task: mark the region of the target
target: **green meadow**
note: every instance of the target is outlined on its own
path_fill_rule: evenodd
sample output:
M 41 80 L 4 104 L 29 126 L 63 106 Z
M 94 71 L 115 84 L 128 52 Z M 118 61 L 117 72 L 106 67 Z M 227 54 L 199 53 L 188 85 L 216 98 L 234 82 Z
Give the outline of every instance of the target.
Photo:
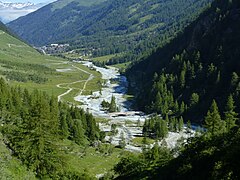
M 51 95 L 58 96 L 64 93 L 70 89 L 73 89 L 68 93 L 61 97 L 61 100 L 67 101 L 71 103 L 76 103 L 74 100 L 74 96 L 78 95 L 82 90 L 82 94 L 90 94 L 94 91 L 100 90 L 101 86 L 101 74 L 80 64 L 60 58 L 47 55 L 43 55 L 33 48 L 17 39 L 7 34 L 0 30 L 0 75 L 6 79 L 11 84 L 19 86 L 31 90 L 38 89 L 46 92 Z M 94 76 L 90 81 L 86 82 L 90 75 Z M 83 88 L 85 84 L 85 90 Z

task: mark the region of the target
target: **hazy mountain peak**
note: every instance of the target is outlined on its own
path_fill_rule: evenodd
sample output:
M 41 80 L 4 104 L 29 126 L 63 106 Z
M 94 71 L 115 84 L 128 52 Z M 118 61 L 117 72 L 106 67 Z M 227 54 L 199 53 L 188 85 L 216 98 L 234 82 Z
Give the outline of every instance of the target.
M 22 3 L 22 2 L 15 3 L 7 2 L 1 2 L 0 0 L 0 20 L 5 23 L 9 22 L 18 18 L 19 17 L 24 16 L 32 12 L 33 12 L 47 4 L 43 3 L 35 4 L 31 2 Z
M 20 9 L 31 6 L 34 6 L 35 4 L 30 2 L 24 3 L 21 2 L 17 3 L 5 2 L 7 3 L 3 2 L 0 1 L 0 8 L 9 8 L 16 9 Z

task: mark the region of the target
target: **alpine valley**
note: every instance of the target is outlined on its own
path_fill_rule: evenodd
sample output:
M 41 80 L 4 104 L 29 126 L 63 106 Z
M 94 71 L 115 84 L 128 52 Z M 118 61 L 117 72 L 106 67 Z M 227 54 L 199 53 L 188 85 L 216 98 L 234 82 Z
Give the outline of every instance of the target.
M 240 91 L 240 0 L 235 0 L 59 0 L 40 8 L 5 25 L 0 22 L 0 173 L 1 179 L 135 179 L 234 179 L 239 179 L 240 134 Z M 22 8 L 23 4 L 2 4 L 6 7 Z M 25 7 L 32 7 L 31 2 Z

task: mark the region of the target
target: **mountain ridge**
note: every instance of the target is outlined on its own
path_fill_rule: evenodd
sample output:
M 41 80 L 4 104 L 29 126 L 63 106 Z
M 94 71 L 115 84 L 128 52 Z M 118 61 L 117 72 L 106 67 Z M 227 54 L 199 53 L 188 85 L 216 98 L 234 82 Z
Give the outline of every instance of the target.
M 139 1 L 135 0 L 124 1 L 124 0 L 108 0 L 93 6 L 87 7 L 79 6 L 78 1 L 73 1 L 65 6 L 61 9 L 55 9 L 53 4 L 46 6 L 38 11 L 10 23 L 8 26 L 15 31 L 18 35 L 32 44 L 39 45 L 43 45 L 54 42 L 67 43 L 71 44 L 73 49 L 82 49 L 86 48 L 95 50 L 95 56 L 113 54 L 128 51 L 143 41 L 147 39 L 155 40 L 161 34 L 161 40 L 168 36 L 167 33 L 171 34 L 174 33 L 193 20 L 202 9 L 206 7 L 211 0 L 192 1 L 192 0 L 183 1 L 171 0 L 166 1 L 158 0 L 151 1 L 143 0 Z
M 238 44 L 240 37 L 238 30 L 240 27 L 240 23 L 238 19 L 240 15 L 239 10 L 239 2 L 233 0 L 228 2 L 221 2 L 215 1 L 210 8 L 206 11 L 194 22 L 184 30 L 184 32 L 164 47 L 159 49 L 149 57 L 144 59 L 140 62 L 136 62 L 127 72 L 131 87 L 135 87 L 135 92 L 139 90 L 138 99 L 136 105 L 146 110 L 154 111 L 162 113 L 157 107 L 156 104 L 160 97 L 156 98 L 157 87 L 161 84 L 167 88 L 167 92 L 171 94 L 175 99 L 167 109 L 170 110 L 182 103 L 187 111 L 180 113 L 188 119 L 190 118 L 196 121 L 201 122 L 209 107 L 214 98 L 219 104 L 220 110 L 223 114 L 224 104 L 229 94 L 233 94 L 234 98 L 238 100 L 239 92 L 238 94 L 239 79 L 237 78 L 239 74 L 239 63 L 237 59 L 239 56 L 239 49 Z M 191 99 L 193 95 L 199 99 L 195 106 L 191 108 Z M 235 84 L 231 84 L 235 75 Z M 163 102 L 168 99 L 163 98 Z M 227 9 L 231 6 L 231 10 Z M 240 105 L 237 102 L 237 107 Z

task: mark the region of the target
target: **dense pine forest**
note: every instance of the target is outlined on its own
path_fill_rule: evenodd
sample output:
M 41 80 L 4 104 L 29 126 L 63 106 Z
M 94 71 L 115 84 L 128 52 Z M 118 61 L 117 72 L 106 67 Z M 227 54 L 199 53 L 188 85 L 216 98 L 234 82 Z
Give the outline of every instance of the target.
M 178 37 L 171 42 L 166 46 L 158 50 L 145 60 L 134 64 L 127 72 L 135 92 L 139 91 L 139 97 L 136 102 L 136 106 L 141 107 L 147 111 L 160 113 L 165 116 L 165 120 L 155 117 L 145 122 L 143 131 L 149 136 L 164 137 L 165 133 L 168 129 L 165 127 L 176 128 L 181 127 L 182 115 L 185 119 L 190 119 L 195 122 L 201 122 L 206 129 L 201 134 L 197 135 L 193 138 L 188 139 L 184 146 L 180 146 L 177 152 L 177 159 L 175 150 L 169 151 L 163 144 L 159 147 L 156 143 L 152 149 L 146 150 L 140 155 L 130 155 L 123 158 L 114 168 L 115 172 L 119 174 L 118 179 L 227 179 L 238 179 L 240 175 L 239 172 L 239 163 L 236 159 L 239 155 L 239 143 L 240 137 L 239 120 L 238 116 L 239 110 L 239 76 L 239 69 L 238 65 L 239 53 L 239 44 L 240 40 L 239 31 L 240 26 L 239 17 L 239 12 L 240 4 L 238 0 L 220 1 L 216 0 L 207 11 L 206 11 Z
M 21 27 L 18 33 L 30 42 L 38 44 L 57 41 L 72 43 L 74 49 L 90 47 L 96 50 L 92 56 L 96 56 L 124 52 L 124 56 L 119 55 L 112 58 L 107 64 L 112 64 L 132 61 L 125 74 L 129 81 L 129 94 L 134 95 L 132 108 L 147 113 L 144 123 L 140 121 L 140 117 L 134 125 L 126 119 L 124 114 L 119 114 L 123 120 L 118 124 L 103 118 L 95 118 L 92 114 L 61 98 L 65 91 L 69 91 L 74 88 L 78 92 L 77 83 L 83 86 L 80 95 L 92 99 L 97 99 L 102 93 L 103 87 L 96 96 L 91 90 L 89 97 L 82 93 L 88 82 L 98 75 L 92 64 L 89 69 L 71 61 L 56 59 L 37 53 L 43 60 L 35 64 L 31 57 L 36 51 L 25 45 L 13 40 L 8 34 L 14 35 L 0 22 L 1 36 L 7 38 L 0 49 L 0 73 L 4 78 L 0 77 L 0 178 L 13 179 L 129 179 L 240 179 L 239 167 L 240 137 L 240 65 L 239 61 L 240 53 L 240 0 L 213 0 L 210 6 L 208 1 L 191 1 L 159 0 L 153 1 L 93 0 L 80 2 L 74 1 L 69 2 L 60 1 L 45 7 L 41 10 L 13 22 L 8 26 L 17 28 L 30 17 L 31 21 L 39 20 L 40 24 L 24 24 L 33 31 L 23 35 Z M 129 126 L 136 126 L 141 132 L 135 140 L 140 141 L 134 148 L 141 151 L 125 151 L 131 145 L 121 128 L 130 134 Z M 119 112 L 117 97 L 112 94 L 110 101 L 101 100 L 101 110 L 109 114 Z M 46 82 L 51 82 L 54 88 L 63 86 L 63 93 L 56 98 L 53 89 L 51 93 L 37 90 L 30 86 L 45 88 Z M 95 155 L 99 155 L 103 158 L 99 165 L 105 167 L 101 174 L 94 173 L 93 178 L 87 169 L 79 170 L 83 166 L 97 171 L 95 161 L 99 161 Z M 188 138 L 182 137 L 176 141 L 176 145 L 170 149 L 167 142 L 170 133 L 175 135 L 182 133 Z M 22 62 L 17 58 L 27 57 L 12 48 L 9 42 L 24 51 L 30 58 L 30 63 Z M 84 157 L 88 155 L 93 158 L 89 165 L 84 164 Z M 59 77 L 73 79 L 68 83 L 58 81 Z M 50 29 L 55 30 L 56 36 L 46 37 Z M 28 83 L 27 89 L 10 84 L 14 82 L 22 85 Z M 118 135 L 118 145 L 112 144 L 114 135 Z M 6 61 L 6 57 L 16 57 L 17 61 Z M 36 33 L 33 29 L 42 26 L 42 30 Z M 108 168 L 109 160 L 117 163 Z M 98 78 L 92 84 L 102 84 Z M 45 11 L 45 19 L 38 15 Z M 20 73 L 10 70 L 14 68 L 18 69 Z M 101 131 L 100 125 L 105 128 L 105 132 Z M 27 74 L 26 69 L 30 69 L 31 74 Z M 60 17 L 63 11 L 68 12 Z M 202 127 L 193 130 L 197 125 Z M 118 78 L 109 80 L 116 82 Z M 116 151 L 117 156 L 111 156 Z M 51 19 L 51 24 L 46 22 Z M 64 39 L 66 34 L 70 35 Z M 115 90 L 120 87 L 116 85 Z
M 101 134 L 92 115 L 87 113 L 80 109 L 60 102 L 58 103 L 56 97 L 50 97 L 45 93 L 40 92 L 36 90 L 32 92 L 18 87 L 11 87 L 1 77 L 0 82 L 0 93 L 1 98 L 0 102 L 1 122 L 1 132 L 3 135 L 4 142 L 11 151 L 13 156 L 21 160 L 23 164 L 30 170 L 35 173 L 37 178 L 50 178 L 54 179 L 65 178 L 75 179 L 76 178 L 84 178 L 84 176 L 68 168 L 68 161 L 65 156 L 68 150 L 58 144 L 64 139 L 68 139 L 83 147 L 90 144 L 99 139 Z
M 185 120 L 189 119 L 196 122 L 202 122 L 203 118 L 211 104 L 213 99 L 217 101 L 221 115 L 223 115 L 225 105 L 230 94 L 231 94 L 236 103 L 238 113 L 239 111 L 239 105 L 238 101 L 239 97 L 239 64 L 238 60 L 239 56 L 239 44 L 240 39 L 239 28 L 239 1 L 214 1 L 210 8 L 206 11 L 180 35 L 164 47 L 159 49 L 149 57 L 139 62 L 133 64 L 127 73 L 133 90 L 138 93 L 138 98 L 136 102 L 136 106 L 148 112 L 154 112 L 177 117 L 184 116 Z

